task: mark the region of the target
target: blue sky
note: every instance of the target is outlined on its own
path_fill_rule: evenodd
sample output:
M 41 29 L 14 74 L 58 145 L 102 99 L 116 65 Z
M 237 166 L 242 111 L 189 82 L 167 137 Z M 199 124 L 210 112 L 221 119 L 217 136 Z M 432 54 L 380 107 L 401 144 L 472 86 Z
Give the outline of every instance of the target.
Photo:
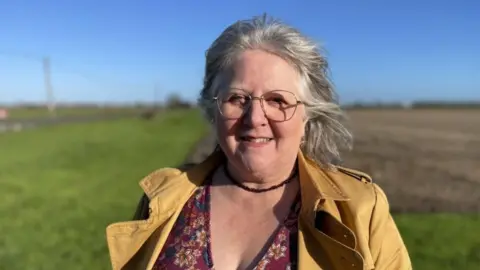
M 417 1 L 239 1 L 126 1 L 122 0 L 42 1 L 0 0 L 0 102 L 45 101 L 41 57 L 50 56 L 52 66 L 52 80 L 56 99 L 62 101 L 111 101 L 128 102 L 153 100 L 156 86 L 159 100 L 173 92 L 194 101 L 201 86 L 205 51 L 221 31 L 232 22 L 266 12 L 295 26 L 324 45 L 328 53 L 334 83 L 343 102 L 362 101 L 409 101 L 419 99 L 465 100 L 480 99 L 480 1 L 433 1 L 429 0 Z

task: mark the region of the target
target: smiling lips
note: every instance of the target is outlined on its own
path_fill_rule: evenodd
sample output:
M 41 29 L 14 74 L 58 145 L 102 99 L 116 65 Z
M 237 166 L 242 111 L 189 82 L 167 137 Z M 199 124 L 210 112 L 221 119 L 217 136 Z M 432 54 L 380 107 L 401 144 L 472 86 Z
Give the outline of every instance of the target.
M 273 140 L 273 138 L 269 137 L 261 137 L 245 136 L 241 136 L 239 140 L 249 146 L 258 147 L 263 146 L 267 144 Z

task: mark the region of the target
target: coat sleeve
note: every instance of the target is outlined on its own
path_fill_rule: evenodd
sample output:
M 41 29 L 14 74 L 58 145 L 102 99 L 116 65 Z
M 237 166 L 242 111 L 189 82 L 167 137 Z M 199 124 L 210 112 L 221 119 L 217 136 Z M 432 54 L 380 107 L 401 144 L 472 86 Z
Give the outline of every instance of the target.
M 374 188 L 376 199 L 370 226 L 370 247 L 376 270 L 408 270 L 412 269 L 411 261 L 406 247 L 398 229 L 390 213 L 389 204 L 388 200 L 383 190 L 378 185 L 374 184 Z

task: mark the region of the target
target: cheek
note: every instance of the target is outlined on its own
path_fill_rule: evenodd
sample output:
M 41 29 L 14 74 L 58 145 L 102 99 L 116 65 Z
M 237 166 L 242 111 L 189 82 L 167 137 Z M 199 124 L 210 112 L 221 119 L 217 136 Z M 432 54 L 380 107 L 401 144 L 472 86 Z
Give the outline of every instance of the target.
M 220 119 L 217 118 L 215 125 L 217 133 L 218 138 L 222 139 L 223 138 L 224 140 L 230 137 L 235 135 L 235 131 L 236 121 Z
M 300 138 L 303 136 L 304 130 L 304 126 L 303 122 L 301 118 L 297 119 L 294 118 L 289 121 L 281 123 L 277 123 L 272 125 L 272 129 L 274 133 L 277 138 L 283 138 L 291 140 L 296 140 Z

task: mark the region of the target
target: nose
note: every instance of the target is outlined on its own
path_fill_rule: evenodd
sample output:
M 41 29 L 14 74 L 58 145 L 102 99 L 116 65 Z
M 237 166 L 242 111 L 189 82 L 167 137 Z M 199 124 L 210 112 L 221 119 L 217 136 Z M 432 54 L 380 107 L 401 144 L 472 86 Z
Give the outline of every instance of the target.
M 253 127 L 266 125 L 268 122 L 264 111 L 262 107 L 261 100 L 259 99 L 252 99 L 249 107 L 245 113 L 244 117 L 243 122 L 249 126 Z

